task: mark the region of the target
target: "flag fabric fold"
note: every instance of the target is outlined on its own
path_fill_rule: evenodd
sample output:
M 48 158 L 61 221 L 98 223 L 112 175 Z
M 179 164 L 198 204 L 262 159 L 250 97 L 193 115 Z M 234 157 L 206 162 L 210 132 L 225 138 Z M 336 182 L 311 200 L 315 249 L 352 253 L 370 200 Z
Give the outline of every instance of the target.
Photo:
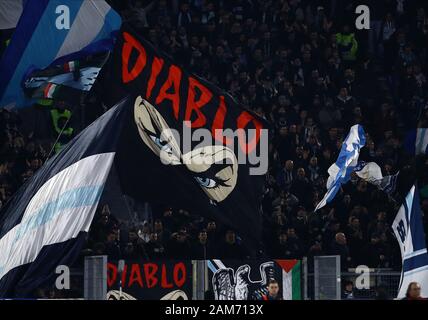
M 6 205 L 0 216 L 0 297 L 26 297 L 36 288 L 52 278 L 56 265 L 72 263 L 79 253 L 90 226 L 116 153 L 116 147 L 120 134 L 120 129 L 126 109 L 122 102 L 106 113 L 67 144 L 61 152 L 53 157 L 26 182 Z
M 373 162 L 368 162 L 360 161 L 355 170 L 356 175 L 360 178 L 376 186 L 380 190 L 384 191 L 386 193 L 391 196 L 395 193 L 397 185 L 398 176 L 400 172 L 399 171 L 393 175 L 383 176 L 381 169 L 377 163 Z
M 424 154 L 427 155 L 428 153 L 428 128 L 416 128 L 407 132 L 407 134 L 404 141 L 404 148 L 409 154 L 414 155 Z
M 392 227 L 400 248 L 402 259 L 402 273 L 397 298 L 404 298 L 409 284 L 412 282 L 418 282 L 421 286 L 421 296 L 428 297 L 428 257 L 421 210 L 420 207 L 418 190 L 415 184 L 408 193 L 393 222 Z
M 30 104 L 31 100 L 26 99 L 22 88 L 26 76 L 31 69 L 44 69 L 53 64 L 62 63 L 63 59 L 74 60 L 90 54 L 113 49 L 114 32 L 120 28 L 122 18 L 103 0 L 39 0 L 37 1 L 27 1 L 12 38 L 0 62 L 0 107 L 8 106 L 23 107 Z M 58 19 L 69 19 L 67 26 L 62 27 L 57 24 Z M 65 17 L 60 17 L 57 12 L 59 6 L 68 12 L 62 11 Z
M 415 153 L 416 155 L 421 154 L 428 154 L 428 128 L 418 128 L 416 131 L 415 149 Z
M 342 185 L 351 179 L 351 173 L 353 172 L 358 164 L 358 160 L 361 148 L 365 145 L 366 140 L 364 130 L 361 125 L 355 125 L 350 128 L 349 134 L 343 142 L 341 150 L 335 163 L 328 168 L 329 177 L 327 181 L 327 191 L 322 200 L 318 204 L 315 209 L 315 211 L 323 207 L 328 203 L 332 201 Z
M 5 29 L 11 29 L 15 28 L 18 22 L 23 10 L 23 0 L 2 0 L 0 3 L 0 30 Z

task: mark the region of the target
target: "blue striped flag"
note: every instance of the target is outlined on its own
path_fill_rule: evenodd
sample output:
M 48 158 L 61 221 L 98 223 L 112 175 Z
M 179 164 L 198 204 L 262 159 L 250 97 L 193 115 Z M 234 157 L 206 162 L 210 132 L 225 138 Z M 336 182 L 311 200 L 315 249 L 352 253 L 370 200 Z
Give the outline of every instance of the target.
M 409 284 L 412 282 L 418 282 L 421 286 L 421 295 L 428 298 L 428 257 L 422 217 L 419 200 L 418 190 L 414 185 L 407 195 L 404 202 L 400 208 L 392 225 L 393 230 L 400 247 L 402 259 L 402 272 L 399 290 L 397 298 L 404 298 Z
M 59 64 L 91 54 L 111 50 L 113 46 L 114 33 L 121 28 L 121 17 L 103 0 L 27 0 L 24 9 L 10 43 L 5 52 L 0 63 L 0 107 L 22 107 L 28 105 L 28 101 L 24 98 L 23 83 L 28 72 L 35 69 L 43 69 L 53 64 Z
M 322 200 L 318 204 L 315 211 L 323 207 L 328 203 L 332 201 L 339 190 L 341 185 L 349 181 L 351 174 L 355 169 L 357 167 L 360 150 L 365 144 L 366 140 L 364 130 L 360 124 L 352 126 L 348 135 L 344 141 L 338 157 L 335 163 L 328 168 L 329 177 L 327 183 L 327 191 Z

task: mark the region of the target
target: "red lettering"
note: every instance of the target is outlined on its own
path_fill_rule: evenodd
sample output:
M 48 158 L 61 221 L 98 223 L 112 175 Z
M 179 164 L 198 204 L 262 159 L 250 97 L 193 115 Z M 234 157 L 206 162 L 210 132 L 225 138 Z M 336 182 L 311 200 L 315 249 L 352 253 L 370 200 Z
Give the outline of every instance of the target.
M 156 104 L 160 104 L 163 100 L 167 99 L 171 101 L 175 118 L 178 120 L 178 116 L 180 101 L 180 93 L 179 91 L 182 71 L 177 66 L 171 65 L 169 69 L 169 73 L 168 78 L 162 86 L 160 90 L 159 94 L 155 102 Z M 170 93 L 166 92 L 172 87 L 174 87 L 174 93 Z
M 135 282 L 137 282 L 141 288 L 142 287 L 143 287 L 142 277 L 141 276 L 140 267 L 138 263 L 134 263 L 136 264 L 132 264 L 131 271 L 129 279 L 128 287 L 130 287 Z
M 156 274 L 158 270 L 158 266 L 156 264 L 152 263 L 147 263 L 145 264 L 144 265 L 144 272 L 146 280 L 147 288 L 151 288 L 155 286 L 158 282 L 158 279 L 156 278 Z
M 254 124 L 256 132 L 255 137 L 253 137 L 251 141 L 247 144 L 246 140 L 247 140 L 242 130 L 239 130 L 238 134 L 238 138 L 241 149 L 243 151 L 247 154 L 252 152 L 256 147 L 260 139 L 261 129 L 263 128 L 262 123 L 255 118 L 249 113 L 247 111 L 243 111 L 239 116 L 237 120 L 237 125 L 238 129 L 244 129 L 245 129 L 250 122 Z
M 181 287 L 185 284 L 186 280 L 186 268 L 184 263 L 177 263 L 174 267 L 173 272 L 173 276 L 174 282 L 177 287 Z
M 107 281 L 108 287 L 110 287 L 115 283 L 117 276 L 117 269 L 116 265 L 112 264 L 113 263 L 108 263 L 107 266 Z
M 173 283 L 168 283 L 167 274 L 167 272 L 165 264 L 162 264 L 162 268 L 161 283 L 161 287 L 164 288 L 173 288 Z
M 225 103 L 224 96 L 221 95 L 219 98 L 220 99 L 219 106 L 215 115 L 212 126 L 212 135 L 214 138 L 216 140 L 223 143 L 225 145 L 229 145 L 233 142 L 231 138 L 223 137 L 221 132 L 223 129 L 224 121 L 227 111 L 227 109 Z
M 206 123 L 206 116 L 202 113 L 200 109 L 210 101 L 212 97 L 212 94 L 210 90 L 204 86 L 197 80 L 192 77 L 189 77 L 189 84 L 187 104 L 186 108 L 185 117 L 185 121 L 191 121 L 191 117 L 193 112 L 195 112 L 198 118 L 190 124 L 192 128 L 196 128 L 203 127 Z M 195 102 L 196 94 L 196 87 L 201 93 L 199 99 Z
M 122 79 L 123 83 L 127 83 L 133 80 L 141 73 L 145 66 L 147 61 L 146 51 L 145 50 L 141 43 L 136 40 L 133 36 L 124 31 L 123 36 L 125 40 L 122 51 Z M 129 61 L 133 49 L 137 50 L 139 54 L 134 66 L 130 72 L 129 69 Z
M 125 286 L 126 282 L 127 266 L 127 265 L 126 263 L 122 272 L 122 278 L 121 276 L 122 281 L 122 285 Z
M 164 60 L 155 56 L 152 65 L 151 74 L 148 82 L 146 96 L 147 99 L 150 99 L 156 80 L 163 66 Z

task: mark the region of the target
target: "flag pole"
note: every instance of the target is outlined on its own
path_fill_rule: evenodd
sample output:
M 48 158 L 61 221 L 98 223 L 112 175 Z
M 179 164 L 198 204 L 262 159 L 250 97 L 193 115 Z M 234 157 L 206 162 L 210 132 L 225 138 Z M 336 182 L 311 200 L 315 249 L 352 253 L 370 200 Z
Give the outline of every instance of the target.
M 59 140 L 68 124 L 69 121 L 71 117 L 67 119 L 58 136 L 51 148 L 51 149 L 47 157 L 46 157 L 45 161 L 50 158 L 51 155 L 54 150 L 56 144 Z

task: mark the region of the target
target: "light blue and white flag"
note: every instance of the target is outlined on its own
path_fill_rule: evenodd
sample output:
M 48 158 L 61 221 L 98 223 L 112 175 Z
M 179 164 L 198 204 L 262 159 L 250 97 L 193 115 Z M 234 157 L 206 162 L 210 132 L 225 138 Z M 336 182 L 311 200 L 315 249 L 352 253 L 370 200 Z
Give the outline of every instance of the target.
M 404 298 L 406 294 L 407 289 L 410 282 L 418 282 L 421 286 L 422 291 L 421 294 L 424 297 L 428 297 L 428 257 L 422 217 L 420 207 L 418 192 L 417 188 L 413 186 L 407 195 L 403 204 L 400 208 L 392 225 L 393 230 L 400 247 L 402 259 L 402 272 L 399 290 L 397 298 Z
M 78 257 L 86 238 L 106 182 L 117 153 L 122 128 L 132 109 L 126 105 L 123 101 L 108 111 L 67 144 L 60 152 L 50 159 L 30 178 L 26 182 L 0 212 L 0 298 L 30 298 L 34 290 L 40 286 L 52 283 L 55 268 L 59 265 L 69 265 Z
M 103 0 L 27 0 L 13 36 L 0 62 L 0 107 L 22 107 L 27 105 L 22 87 L 25 77 L 30 70 L 39 69 L 44 69 L 53 64 L 59 64 L 73 60 L 92 54 L 112 50 L 115 31 L 119 31 L 121 24 L 121 17 Z
M 348 135 L 344 141 L 338 157 L 335 163 L 328 168 L 329 177 L 327 181 L 327 192 L 319 203 L 315 209 L 315 211 L 323 207 L 328 203 L 332 201 L 343 183 L 344 184 L 350 179 L 351 175 L 358 163 L 358 161 L 360 150 L 366 143 L 365 133 L 361 124 L 352 126 Z
M 393 175 L 383 176 L 381 169 L 375 162 L 368 162 L 360 161 L 355 168 L 355 172 L 357 176 L 371 184 L 375 185 L 379 189 L 383 191 L 392 196 L 396 189 L 399 172 Z

